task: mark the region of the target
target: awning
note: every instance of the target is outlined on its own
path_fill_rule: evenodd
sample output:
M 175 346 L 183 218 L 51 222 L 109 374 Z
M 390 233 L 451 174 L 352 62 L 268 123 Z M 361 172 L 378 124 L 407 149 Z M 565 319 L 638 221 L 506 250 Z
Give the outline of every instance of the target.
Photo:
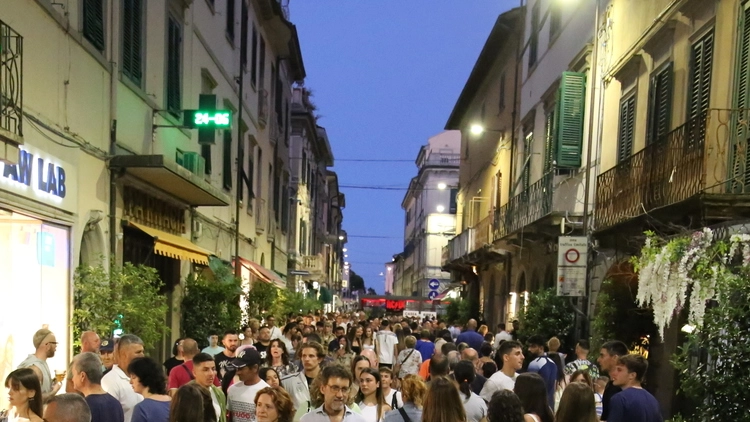
M 128 226 L 135 228 L 153 237 L 154 239 L 154 252 L 160 255 L 180 260 L 188 260 L 198 264 L 209 265 L 209 256 L 213 253 L 194 244 L 189 240 L 169 233 L 133 222 L 127 222 Z
M 276 287 L 280 289 L 286 289 L 286 282 L 273 272 L 258 264 L 252 261 L 240 257 L 240 261 L 242 265 L 253 273 L 255 276 L 263 281 L 270 283 Z
M 191 206 L 227 206 L 231 201 L 229 196 L 209 183 L 203 177 L 193 173 L 162 155 L 116 155 L 110 161 L 109 168 L 122 169 L 127 173 L 177 198 Z
M 438 300 L 440 301 L 445 300 L 448 295 L 456 289 L 455 287 L 449 287 L 435 297 L 433 300 Z

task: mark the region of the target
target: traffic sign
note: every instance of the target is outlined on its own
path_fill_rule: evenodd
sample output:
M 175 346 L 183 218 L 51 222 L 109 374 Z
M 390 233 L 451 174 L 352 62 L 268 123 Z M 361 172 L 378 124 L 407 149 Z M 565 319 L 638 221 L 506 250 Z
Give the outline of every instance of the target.
M 582 236 L 571 236 L 567 237 L 559 237 L 558 242 L 557 296 L 581 297 L 586 295 L 586 272 L 588 248 L 588 242 L 586 237 Z
M 440 281 L 436 279 L 430 279 L 428 283 L 428 287 L 433 290 L 437 290 L 440 286 Z
M 432 300 L 433 299 L 434 299 L 438 296 L 438 292 L 434 290 L 433 290 L 428 293 L 428 298 Z

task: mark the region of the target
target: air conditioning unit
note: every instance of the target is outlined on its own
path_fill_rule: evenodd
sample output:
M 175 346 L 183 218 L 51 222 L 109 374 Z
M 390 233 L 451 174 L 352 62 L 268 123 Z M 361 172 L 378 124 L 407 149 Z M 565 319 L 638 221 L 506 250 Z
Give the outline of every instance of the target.
M 202 235 L 203 225 L 200 221 L 194 220 L 192 223 L 192 237 L 193 239 L 197 239 L 201 237 Z
M 195 152 L 185 152 L 183 155 L 183 167 L 184 167 L 193 173 L 197 175 L 203 175 L 205 172 L 205 160 L 199 153 Z

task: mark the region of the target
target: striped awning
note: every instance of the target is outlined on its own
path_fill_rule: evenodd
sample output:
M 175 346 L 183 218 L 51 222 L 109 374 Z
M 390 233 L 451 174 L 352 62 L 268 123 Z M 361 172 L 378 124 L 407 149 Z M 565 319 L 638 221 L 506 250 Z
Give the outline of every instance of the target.
M 128 226 L 135 228 L 145 233 L 154 238 L 154 252 L 157 254 L 179 260 L 187 260 L 197 264 L 208 265 L 209 263 L 208 257 L 213 253 L 194 244 L 189 240 L 166 232 L 133 222 L 128 222 Z
M 240 257 L 240 261 L 243 267 L 247 268 L 255 277 L 263 281 L 271 284 L 280 289 L 286 289 L 286 282 L 280 277 L 272 271 L 267 269 L 261 265 L 249 260 Z

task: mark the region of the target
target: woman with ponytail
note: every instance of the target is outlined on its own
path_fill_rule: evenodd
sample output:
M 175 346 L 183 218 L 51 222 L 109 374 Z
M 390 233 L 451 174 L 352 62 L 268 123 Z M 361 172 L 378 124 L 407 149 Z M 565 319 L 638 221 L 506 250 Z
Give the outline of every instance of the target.
M 487 418 L 487 408 L 486 404 L 482 398 L 471 391 L 471 385 L 475 378 L 475 369 L 472 363 L 468 361 L 459 361 L 454 370 L 454 376 L 457 383 L 466 414 L 467 422 L 486 422 Z

